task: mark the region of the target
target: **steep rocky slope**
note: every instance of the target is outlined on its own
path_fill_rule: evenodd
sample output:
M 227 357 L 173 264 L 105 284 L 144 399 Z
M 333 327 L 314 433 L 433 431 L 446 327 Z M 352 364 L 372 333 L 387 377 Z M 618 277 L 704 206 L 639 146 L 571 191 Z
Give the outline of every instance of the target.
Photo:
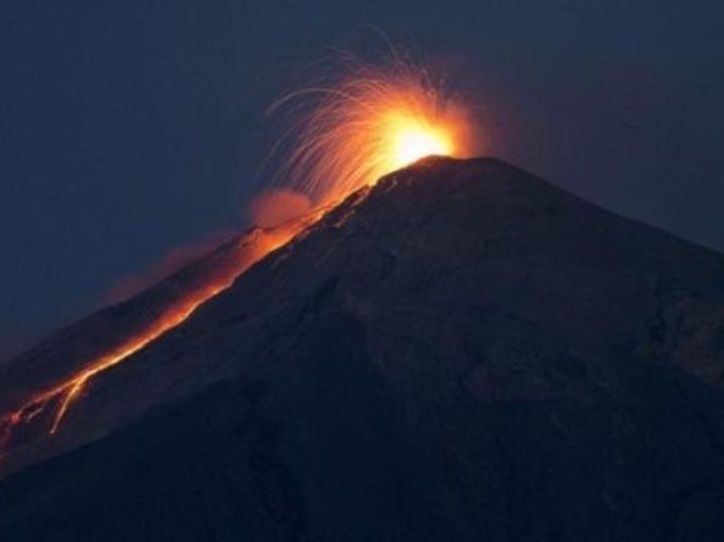
M 12 469 L 53 456 L 0 481 L 0 533 L 2 540 L 303 540 L 315 541 L 718 540 L 724 511 L 724 257 L 600 209 L 500 161 L 431 159 L 389 176 L 372 189 L 357 193 L 296 241 L 266 258 L 179 328 L 95 380 L 73 408 L 59 434 L 19 448 L 9 460 Z

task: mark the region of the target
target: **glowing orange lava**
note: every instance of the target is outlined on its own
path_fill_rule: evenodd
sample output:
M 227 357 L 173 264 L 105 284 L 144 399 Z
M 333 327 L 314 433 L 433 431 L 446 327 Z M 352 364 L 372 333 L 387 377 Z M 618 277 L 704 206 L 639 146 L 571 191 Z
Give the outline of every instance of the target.
M 360 187 L 373 184 L 381 177 L 429 155 L 462 156 L 472 153 L 475 137 L 470 111 L 461 100 L 431 78 L 429 71 L 398 59 L 393 63 L 383 67 L 355 64 L 347 75 L 329 84 L 312 86 L 286 96 L 273 106 L 272 111 L 284 115 L 290 125 L 271 153 L 282 154 L 285 165 L 275 176 L 278 183 L 291 183 L 294 188 L 307 194 L 316 203 L 327 203 L 338 200 Z

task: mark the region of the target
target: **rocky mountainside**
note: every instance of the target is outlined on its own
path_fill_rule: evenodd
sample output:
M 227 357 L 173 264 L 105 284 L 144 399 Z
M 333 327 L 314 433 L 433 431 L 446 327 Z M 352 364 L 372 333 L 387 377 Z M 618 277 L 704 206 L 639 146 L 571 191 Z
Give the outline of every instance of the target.
M 0 540 L 120 540 L 391 541 L 689 541 L 722 539 L 724 519 L 724 256 L 599 209 L 520 170 L 493 159 L 457 160 L 434 158 L 388 176 L 371 189 L 356 193 L 295 241 L 265 258 L 177 329 L 94 380 L 69 413 L 59 433 L 14 450 L 0 485 Z M 33 373 L 52 365 L 53 343 L 36 350 Z M 83 321 L 64 333 L 84 337 Z M 28 374 L 18 360 L 12 374 Z

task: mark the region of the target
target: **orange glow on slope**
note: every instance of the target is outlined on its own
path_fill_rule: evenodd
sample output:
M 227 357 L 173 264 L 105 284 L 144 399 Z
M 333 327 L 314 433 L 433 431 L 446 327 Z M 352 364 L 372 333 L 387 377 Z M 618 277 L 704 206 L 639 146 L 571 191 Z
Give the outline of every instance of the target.
M 295 189 L 307 194 L 318 205 L 338 200 L 360 187 L 373 184 L 383 176 L 429 155 L 464 156 L 474 151 L 475 137 L 469 107 L 431 78 L 429 71 L 398 59 L 394 64 L 383 67 L 355 64 L 346 76 L 329 84 L 314 86 L 292 93 L 274 104 L 271 111 L 281 113 L 289 122 L 289 127 L 272 150 L 272 154 L 283 154 L 285 165 L 275 177 L 277 182 L 291 182 Z
M 183 297 L 167 309 L 139 334 L 132 336 L 120 345 L 98 358 L 89 362 L 85 368 L 61 383 L 35 395 L 19 408 L 0 419 L 0 453 L 6 448 L 12 437 L 13 429 L 30 421 L 41 413 L 49 409 L 56 408 L 49 430 L 51 434 L 56 432 L 74 400 L 79 396 L 89 381 L 97 375 L 122 362 L 189 318 L 201 305 L 231 286 L 237 277 L 258 261 L 271 252 L 284 245 L 305 228 L 319 219 L 322 211 L 316 211 L 299 219 L 288 222 L 275 228 L 255 230 L 249 237 L 245 237 L 240 241 L 234 261 L 224 269 L 218 271 L 207 284 L 185 293 Z

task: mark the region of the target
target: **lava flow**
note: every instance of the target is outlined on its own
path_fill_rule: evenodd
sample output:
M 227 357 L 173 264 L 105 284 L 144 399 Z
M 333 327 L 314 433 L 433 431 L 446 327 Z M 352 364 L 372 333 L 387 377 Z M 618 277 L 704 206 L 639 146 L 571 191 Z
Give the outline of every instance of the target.
M 51 434 L 56 432 L 70 405 L 94 376 L 120 363 L 183 322 L 204 303 L 232 285 L 237 277 L 267 254 L 284 245 L 301 231 L 319 218 L 319 212 L 315 212 L 273 228 L 253 230 L 251 234 L 242 238 L 236 248 L 233 261 L 222 269 L 216 269 L 204 284 L 187 292 L 157 317 L 140 333 L 129 338 L 120 345 L 90 363 L 80 371 L 61 383 L 33 396 L 18 409 L 4 416 L 0 421 L 0 453 L 9 445 L 14 428 L 31 421 L 49 408 L 56 408 L 49 430 Z
M 59 383 L 33 395 L 20 406 L 0 419 L 0 457 L 13 443 L 13 431 L 45 412 L 51 434 L 57 431 L 70 406 L 94 377 L 124 361 L 186 320 L 203 304 L 232 285 L 235 279 L 270 252 L 286 244 L 299 233 L 321 218 L 332 205 L 356 189 L 376 182 L 380 177 L 429 155 L 459 155 L 469 149 L 472 138 L 471 123 L 466 117 L 464 107 L 432 82 L 427 71 L 398 63 L 386 68 L 359 66 L 350 74 L 331 86 L 309 88 L 292 94 L 276 104 L 276 108 L 287 106 L 307 97 L 321 98 L 293 108 L 294 128 L 284 132 L 277 149 L 287 148 L 289 152 L 278 175 L 312 200 L 318 210 L 274 228 L 256 229 L 251 242 L 240 243 L 233 263 L 210 274 L 205 283 L 186 292 L 143 330 L 96 359 L 91 360 L 79 371 Z

